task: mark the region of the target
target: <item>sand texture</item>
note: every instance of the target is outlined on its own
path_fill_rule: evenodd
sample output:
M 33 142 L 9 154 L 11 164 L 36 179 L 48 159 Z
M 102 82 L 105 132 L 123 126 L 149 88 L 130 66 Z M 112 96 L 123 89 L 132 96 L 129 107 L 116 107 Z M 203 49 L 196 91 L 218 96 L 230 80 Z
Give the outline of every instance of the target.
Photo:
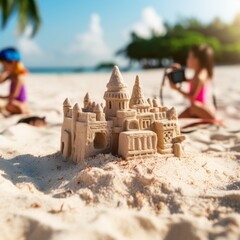
M 62 118 L 62 101 L 69 96 L 73 102 L 79 102 L 81 106 L 84 95 L 88 91 L 93 101 L 103 102 L 103 94 L 110 75 L 109 73 L 65 75 L 30 75 L 27 80 L 29 99 L 32 115 L 45 116 L 48 123 L 46 127 L 38 128 L 28 125 L 15 123 L 23 116 L 14 116 L 7 118 L 0 116 L 0 239 L 93 239 L 116 240 L 133 239 L 193 240 L 204 239 L 219 240 L 240 238 L 240 99 L 239 66 L 217 67 L 216 72 L 216 90 L 219 106 L 219 117 L 225 121 L 226 128 L 211 127 L 203 128 L 188 134 L 184 145 L 186 154 L 181 159 L 161 157 L 126 161 L 109 154 L 97 156 L 87 160 L 85 164 L 75 165 L 71 162 L 64 162 L 59 150 Z M 158 95 L 162 71 L 157 70 L 138 72 L 143 87 L 146 98 Z M 166 87 L 164 93 L 166 106 L 175 106 L 180 112 L 186 103 L 180 96 Z M 131 93 L 136 73 L 122 73 Z M 7 92 L 8 84 L 0 87 L 0 94 Z M 181 121 L 182 126 L 187 123 Z

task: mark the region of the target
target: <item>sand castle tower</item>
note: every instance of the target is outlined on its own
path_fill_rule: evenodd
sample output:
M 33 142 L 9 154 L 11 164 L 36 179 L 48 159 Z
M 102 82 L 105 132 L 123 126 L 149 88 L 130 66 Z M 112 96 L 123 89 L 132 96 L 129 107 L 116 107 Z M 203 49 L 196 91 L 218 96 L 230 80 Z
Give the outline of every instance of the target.
M 112 72 L 112 74 L 109 82 L 107 85 L 107 90 L 105 93 L 104 98 L 106 102 L 105 111 L 107 121 L 115 117 L 118 110 L 125 110 L 129 109 L 129 101 L 130 97 L 125 84 L 124 83 L 122 76 L 117 66 L 115 66 Z
M 99 104 L 98 104 L 94 107 L 93 112 L 96 113 L 96 121 L 105 121 L 105 114 L 103 113 L 103 109 L 101 105 Z
M 93 104 L 91 99 L 89 95 L 89 93 L 87 93 L 84 98 L 83 104 L 84 104 L 83 112 L 84 110 L 84 112 L 88 112 L 92 110 L 92 104 Z
M 82 111 L 78 103 L 76 103 L 73 108 L 72 119 L 72 133 L 73 131 L 72 138 L 72 142 L 74 142 L 76 133 L 76 123 L 78 119 L 80 111 L 81 113 Z
M 144 95 L 142 91 L 142 89 L 140 85 L 140 81 L 139 76 L 136 76 L 135 85 L 133 86 L 132 95 L 130 101 L 130 108 L 135 109 L 136 109 L 138 113 L 141 113 L 148 112 L 150 107 L 150 104 L 145 100 Z
M 72 104 L 70 100 L 68 99 L 70 98 L 66 98 L 64 102 L 63 103 L 63 109 L 64 117 L 67 116 L 67 115 L 71 109 L 72 108 Z

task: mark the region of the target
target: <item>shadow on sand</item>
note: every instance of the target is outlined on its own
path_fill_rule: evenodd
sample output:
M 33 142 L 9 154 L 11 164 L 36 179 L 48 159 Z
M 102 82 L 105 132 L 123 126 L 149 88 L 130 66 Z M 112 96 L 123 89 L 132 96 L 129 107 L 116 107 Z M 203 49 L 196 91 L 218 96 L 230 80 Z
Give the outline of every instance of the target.
M 21 183 L 30 183 L 34 185 L 38 190 L 43 192 L 47 194 L 51 192 L 51 191 L 60 187 L 63 188 L 67 188 L 69 182 L 73 180 L 74 178 L 79 172 L 87 167 L 104 167 L 108 162 L 117 160 L 114 158 L 109 158 L 103 161 L 99 162 L 96 158 L 90 159 L 84 163 L 76 165 L 71 161 L 64 161 L 60 152 L 56 153 L 44 156 L 34 156 L 29 154 L 21 155 L 15 157 L 11 159 L 5 159 L 0 156 L 0 170 L 3 171 L 2 176 L 10 181 L 15 185 Z

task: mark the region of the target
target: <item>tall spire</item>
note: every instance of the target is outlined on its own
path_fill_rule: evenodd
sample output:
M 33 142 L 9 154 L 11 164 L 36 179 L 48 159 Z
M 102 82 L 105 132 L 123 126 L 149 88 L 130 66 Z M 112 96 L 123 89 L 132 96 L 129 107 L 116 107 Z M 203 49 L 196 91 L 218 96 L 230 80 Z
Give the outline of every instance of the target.
M 153 107 L 153 103 L 151 99 L 149 97 L 147 100 L 148 104 L 149 102 L 150 107 Z
M 127 110 L 129 107 L 129 99 L 130 99 L 128 91 L 121 74 L 117 66 L 115 66 L 112 72 L 112 74 L 109 82 L 107 85 L 107 90 L 104 95 L 104 98 L 106 102 L 106 107 L 104 108 L 104 112 L 106 116 L 107 119 L 111 119 L 112 117 L 116 117 L 117 113 L 117 111 L 122 110 Z
M 88 92 L 87 92 L 84 98 L 84 101 L 88 102 L 91 101 L 90 97 Z
M 63 106 L 66 107 L 72 107 L 72 104 L 70 100 L 68 99 L 70 98 L 66 98 L 64 102 L 63 101 Z
M 98 104 L 94 107 L 93 111 L 94 113 L 98 113 L 103 112 L 103 107 L 102 109 L 101 105 Z
M 66 98 L 64 102 L 63 103 L 63 107 L 64 117 L 66 117 L 69 111 L 72 107 L 72 104 L 70 100 L 68 99 L 70 98 Z
M 81 112 L 82 111 L 78 103 L 76 103 L 73 108 L 73 111 L 76 112 Z
M 156 96 L 153 100 L 153 107 L 160 107 L 160 103 L 158 98 Z
M 85 95 L 83 103 L 84 103 L 84 107 L 86 110 L 91 103 L 91 97 L 90 99 L 89 93 L 85 93 L 87 94 Z
M 120 90 L 127 87 L 125 85 L 123 79 L 123 78 L 120 72 L 118 67 L 116 66 L 114 66 L 114 69 L 113 69 L 111 77 L 109 83 L 107 84 L 107 88 L 110 90 Z
M 144 97 L 144 93 L 143 95 L 142 89 L 140 85 L 140 80 L 138 75 L 137 74 L 134 86 L 132 91 L 132 95 L 130 101 L 130 107 L 132 107 L 138 105 L 146 106 L 149 105 L 145 100 Z

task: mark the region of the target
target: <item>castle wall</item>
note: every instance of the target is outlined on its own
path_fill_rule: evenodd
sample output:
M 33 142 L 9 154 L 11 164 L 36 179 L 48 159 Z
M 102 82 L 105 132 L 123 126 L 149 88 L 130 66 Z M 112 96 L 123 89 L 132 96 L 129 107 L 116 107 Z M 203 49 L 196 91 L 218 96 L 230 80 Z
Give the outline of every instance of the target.
M 64 158 L 70 158 L 77 163 L 84 162 L 84 159 L 88 157 L 93 156 L 99 153 L 111 152 L 112 142 L 112 133 L 113 121 L 105 121 L 105 117 L 104 113 L 75 112 L 76 117 L 64 117 L 64 121 L 62 126 L 61 139 L 61 150 L 64 155 Z M 68 113 L 72 115 L 74 113 L 69 111 Z M 100 119 L 102 121 L 96 121 Z
M 82 122 L 87 122 L 85 123 L 90 122 L 96 122 L 96 115 L 95 113 L 87 112 L 82 112 L 80 113 L 79 114 L 79 115 L 77 119 L 77 121 Z
M 87 123 L 81 122 L 76 122 L 76 133 L 74 145 L 74 149 L 73 156 L 72 158 L 75 163 L 79 163 L 84 162 L 84 160 L 86 155 L 86 151 L 87 143 L 86 145 L 87 127 Z
M 157 134 L 158 138 L 158 142 L 157 149 L 159 153 L 164 154 L 172 154 L 173 152 L 173 138 L 176 137 L 176 121 L 167 120 L 164 120 L 160 121 L 156 121 L 154 124 L 154 129 Z
M 142 156 L 153 156 L 157 151 L 157 134 L 151 131 L 127 131 L 129 132 L 124 132 L 120 133 L 119 140 L 119 145 L 118 154 L 124 158 L 125 159 L 131 159 L 135 157 Z
M 65 159 L 70 158 L 72 151 L 72 144 L 71 140 L 72 132 L 72 119 L 68 117 L 64 117 L 64 120 L 61 131 L 61 148 L 60 146 L 61 151 L 64 156 Z
M 98 154 L 101 153 L 106 153 L 111 152 L 112 142 L 112 125 L 113 125 L 111 121 L 92 121 L 90 122 L 78 122 L 77 121 L 75 147 L 76 145 L 75 152 L 75 160 L 77 163 L 85 161 L 84 160 L 84 159 Z

